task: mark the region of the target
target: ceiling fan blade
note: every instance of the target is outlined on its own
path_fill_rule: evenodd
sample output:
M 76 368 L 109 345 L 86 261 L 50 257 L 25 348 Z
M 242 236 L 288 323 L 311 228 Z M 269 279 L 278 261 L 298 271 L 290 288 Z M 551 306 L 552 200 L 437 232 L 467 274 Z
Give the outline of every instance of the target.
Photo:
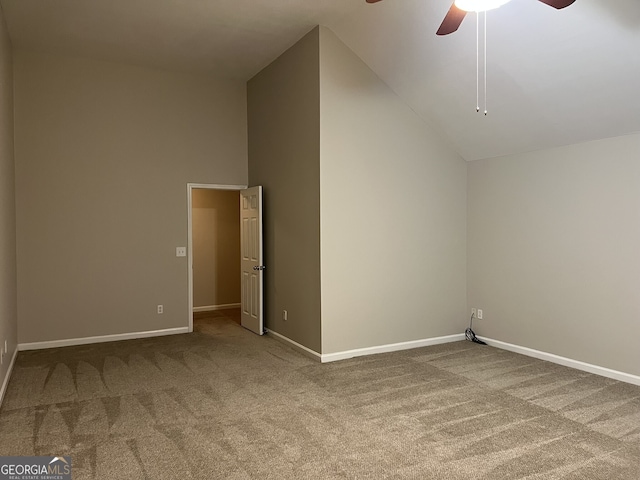
M 557 9 L 562 9 L 569 6 L 575 2 L 577 0 L 538 0 L 541 2 Z
M 376 3 L 382 0 L 366 0 L 366 3 L 370 3 L 371 4 Z
M 438 35 L 447 35 L 456 31 L 459 27 L 464 19 L 467 12 L 464 10 L 460 9 L 453 4 L 452 4 L 437 32 L 435 33 Z

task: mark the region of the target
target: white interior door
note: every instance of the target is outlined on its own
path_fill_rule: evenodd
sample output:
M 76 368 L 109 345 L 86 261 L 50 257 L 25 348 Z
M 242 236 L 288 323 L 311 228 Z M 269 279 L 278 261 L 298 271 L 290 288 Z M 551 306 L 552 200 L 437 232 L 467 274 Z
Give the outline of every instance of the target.
M 263 239 L 262 210 L 262 186 L 257 186 L 240 191 L 241 251 L 241 299 L 242 307 L 241 322 L 242 326 L 260 335 L 264 334 L 263 317 L 263 279 L 265 266 L 263 264 Z

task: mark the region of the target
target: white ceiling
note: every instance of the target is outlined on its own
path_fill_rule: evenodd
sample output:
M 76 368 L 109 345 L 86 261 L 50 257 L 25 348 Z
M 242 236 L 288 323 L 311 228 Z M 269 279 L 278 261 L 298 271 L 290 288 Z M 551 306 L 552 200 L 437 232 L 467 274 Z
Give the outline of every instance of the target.
M 640 0 L 579 0 L 560 12 L 535 0 L 516 0 L 488 14 L 488 116 L 476 113 L 476 14 L 469 14 L 458 32 L 441 38 L 434 34 L 453 0 L 387 0 L 370 6 L 362 0 L 0 0 L 14 47 L 31 50 L 116 61 L 182 71 L 207 72 L 246 81 L 317 24 L 327 25 L 424 119 L 439 131 L 466 160 L 524 152 L 632 133 L 640 131 Z

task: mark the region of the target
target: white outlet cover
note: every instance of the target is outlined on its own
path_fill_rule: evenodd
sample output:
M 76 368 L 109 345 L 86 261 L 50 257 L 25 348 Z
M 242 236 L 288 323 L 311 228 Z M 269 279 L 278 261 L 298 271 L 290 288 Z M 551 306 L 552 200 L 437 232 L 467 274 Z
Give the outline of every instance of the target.
M 186 255 L 186 247 L 176 247 L 176 257 L 185 257 Z

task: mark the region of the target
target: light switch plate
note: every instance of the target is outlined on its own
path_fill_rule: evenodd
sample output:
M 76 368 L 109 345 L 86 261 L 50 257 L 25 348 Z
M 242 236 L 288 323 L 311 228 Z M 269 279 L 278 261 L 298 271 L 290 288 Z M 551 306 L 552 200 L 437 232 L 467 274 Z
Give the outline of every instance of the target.
M 179 257 L 185 257 L 186 255 L 186 247 L 176 247 L 176 256 Z

